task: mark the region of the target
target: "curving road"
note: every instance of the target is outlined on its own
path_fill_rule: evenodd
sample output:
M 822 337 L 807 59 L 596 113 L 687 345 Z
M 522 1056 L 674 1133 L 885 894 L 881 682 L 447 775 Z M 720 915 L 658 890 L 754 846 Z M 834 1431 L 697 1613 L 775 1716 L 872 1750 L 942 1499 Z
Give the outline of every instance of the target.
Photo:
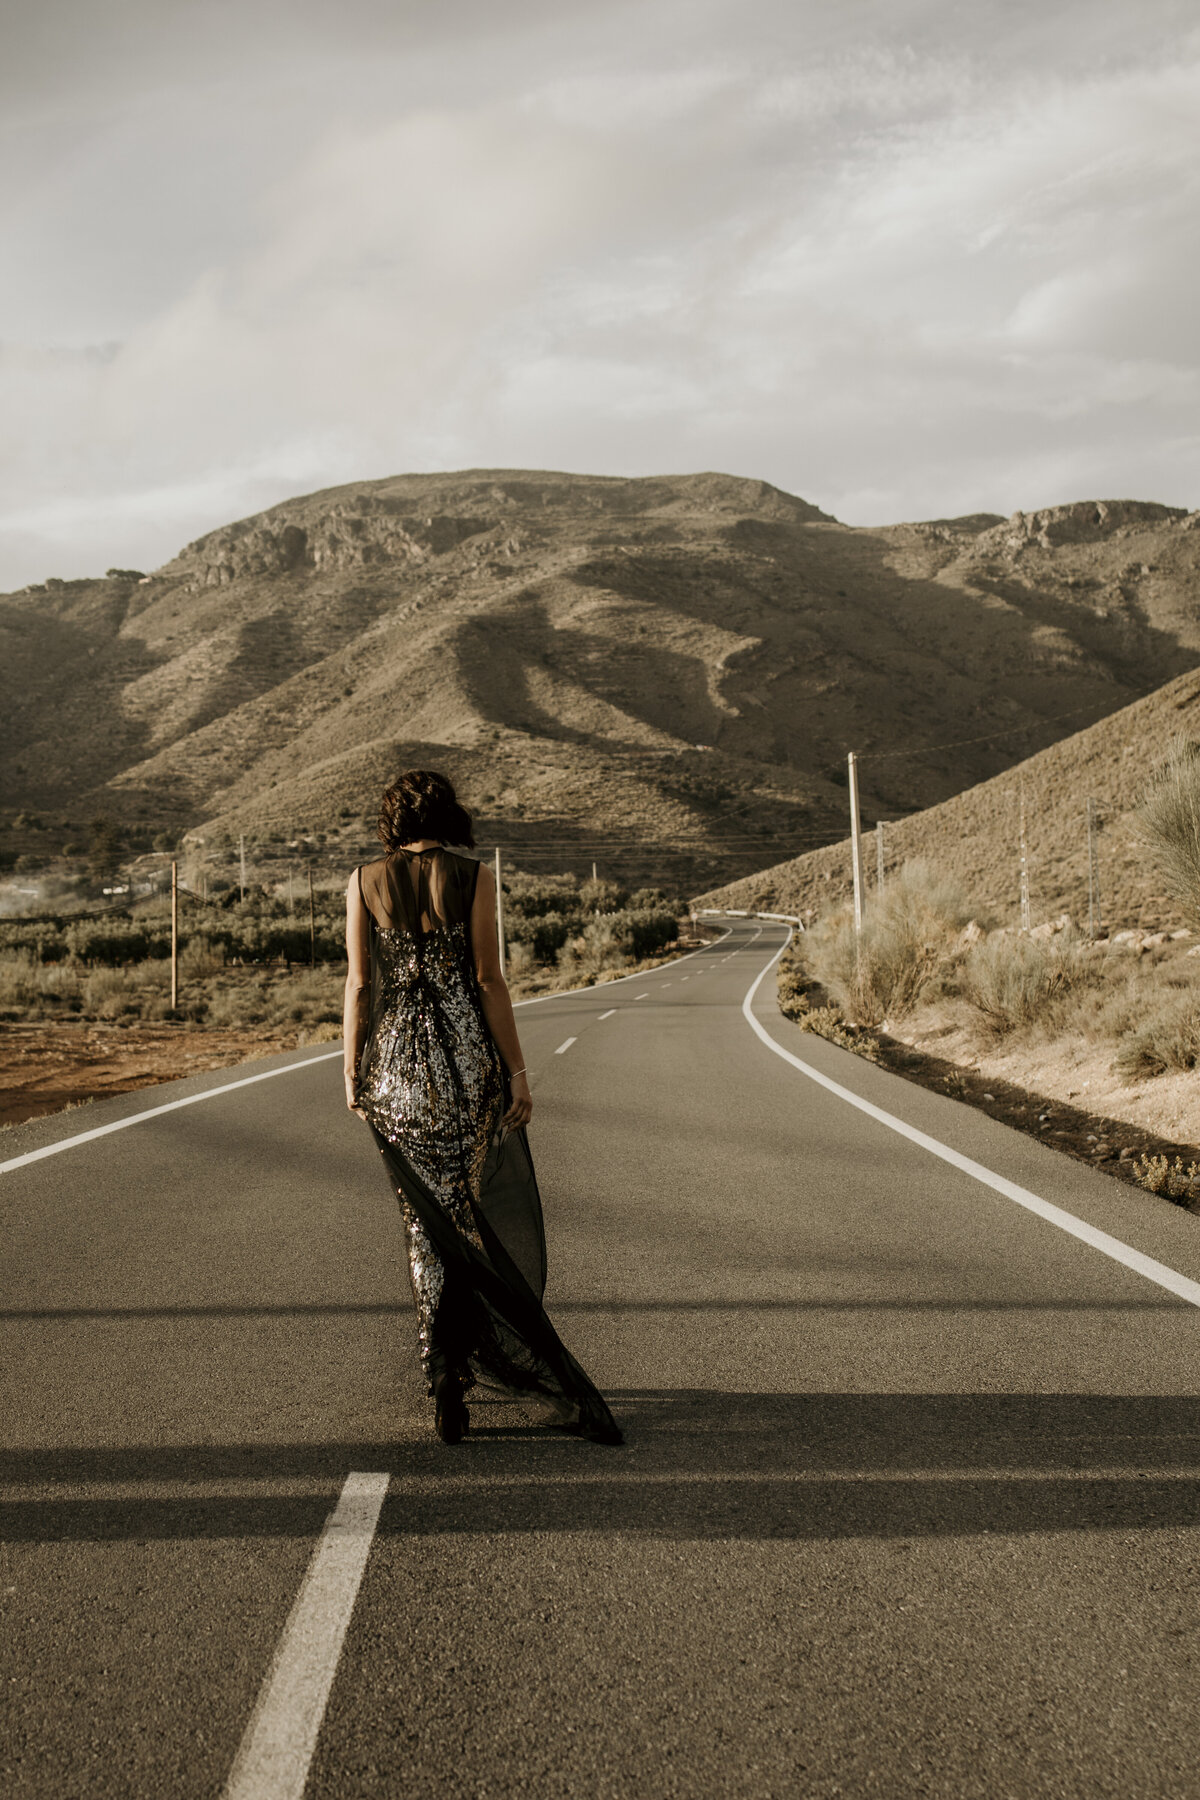
M 0 1631 L 4 1687 L 0 1790 L 6 1797 L 219 1796 L 240 1800 L 628 1796 L 1191 1796 L 1195 1791 L 1200 1559 L 1200 1228 L 1196 1220 L 798 1031 L 774 1010 L 772 974 L 745 998 L 784 941 L 781 928 L 744 921 L 716 947 L 645 977 L 525 1006 L 519 1016 L 538 1107 L 533 1132 L 551 1240 L 550 1311 L 625 1423 L 629 1443 L 617 1451 L 512 1426 L 512 1408 L 476 1406 L 471 1442 L 451 1451 L 433 1441 L 417 1379 L 400 1230 L 373 1146 L 341 1104 L 339 1062 L 304 1051 L 255 1068 L 270 1080 L 204 1076 L 3 1134 L 4 1427 Z M 150 1110 L 156 1115 L 33 1160 L 34 1153 Z M 378 1478 L 355 1516 L 350 1474 Z

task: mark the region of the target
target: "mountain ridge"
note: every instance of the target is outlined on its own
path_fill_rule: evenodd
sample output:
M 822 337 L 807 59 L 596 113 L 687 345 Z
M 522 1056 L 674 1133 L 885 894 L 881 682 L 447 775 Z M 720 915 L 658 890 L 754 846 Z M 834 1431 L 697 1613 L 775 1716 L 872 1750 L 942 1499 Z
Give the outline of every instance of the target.
M 765 866 L 790 846 L 826 843 L 843 832 L 845 749 L 862 751 L 866 817 L 921 811 L 1062 737 L 1065 717 L 1101 718 L 1200 662 L 1200 516 L 1150 502 L 1109 501 L 871 528 L 844 526 L 807 501 L 756 479 L 724 475 L 598 477 L 539 471 L 480 470 L 383 478 L 304 495 L 201 536 L 151 576 L 116 570 L 105 580 L 38 584 L 0 601 L 5 759 L 0 805 L 110 816 L 129 825 L 218 839 L 370 817 L 378 791 L 405 761 L 446 766 L 477 813 L 482 841 L 502 841 L 514 856 L 583 869 L 599 856 L 613 869 L 696 886 Z

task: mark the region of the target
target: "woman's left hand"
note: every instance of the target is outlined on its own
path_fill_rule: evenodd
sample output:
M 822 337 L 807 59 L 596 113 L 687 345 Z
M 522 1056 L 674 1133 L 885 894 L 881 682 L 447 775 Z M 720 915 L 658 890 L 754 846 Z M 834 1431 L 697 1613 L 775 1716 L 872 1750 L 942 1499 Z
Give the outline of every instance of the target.
M 512 1104 L 501 1120 L 502 1128 L 507 1132 L 527 1125 L 532 1115 L 532 1102 L 527 1077 L 524 1072 L 510 1076 Z
M 366 1123 L 367 1116 L 358 1101 L 356 1076 L 348 1071 L 344 1071 L 347 1108 Z

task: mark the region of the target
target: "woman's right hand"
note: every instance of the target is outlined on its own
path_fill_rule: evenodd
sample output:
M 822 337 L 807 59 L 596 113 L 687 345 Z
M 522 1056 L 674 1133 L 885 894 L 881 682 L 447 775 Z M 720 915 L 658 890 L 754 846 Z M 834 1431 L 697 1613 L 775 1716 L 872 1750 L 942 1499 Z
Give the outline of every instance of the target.
M 357 1077 L 352 1071 L 344 1070 L 346 1101 L 348 1109 L 366 1123 L 367 1117 L 359 1102 L 357 1092 Z
M 501 1124 L 506 1133 L 527 1125 L 532 1115 L 532 1101 L 526 1074 L 523 1072 L 510 1076 L 512 1103 L 502 1119 Z

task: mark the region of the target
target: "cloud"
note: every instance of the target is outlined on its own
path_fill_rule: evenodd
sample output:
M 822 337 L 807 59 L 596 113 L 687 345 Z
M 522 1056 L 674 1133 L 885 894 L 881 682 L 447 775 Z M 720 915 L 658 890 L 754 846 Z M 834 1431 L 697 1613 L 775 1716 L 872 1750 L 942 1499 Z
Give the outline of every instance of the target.
M 320 9 L 124 9 L 123 63 L 108 44 L 89 76 L 85 14 L 76 61 L 16 93 L 15 161 L 0 182 L 11 248 L 0 296 L 0 450 L 7 500 L 0 526 L 0 584 L 167 557 L 187 537 L 304 488 L 414 468 L 521 465 L 633 473 L 718 466 L 771 479 L 856 522 L 1122 493 L 1195 504 L 1200 469 L 1194 432 L 1197 365 L 1188 300 L 1194 285 L 1200 43 L 1167 0 L 1132 19 L 1121 6 L 842 5 L 645 4 L 514 8 L 502 34 L 488 9 L 364 4 L 334 42 Z

